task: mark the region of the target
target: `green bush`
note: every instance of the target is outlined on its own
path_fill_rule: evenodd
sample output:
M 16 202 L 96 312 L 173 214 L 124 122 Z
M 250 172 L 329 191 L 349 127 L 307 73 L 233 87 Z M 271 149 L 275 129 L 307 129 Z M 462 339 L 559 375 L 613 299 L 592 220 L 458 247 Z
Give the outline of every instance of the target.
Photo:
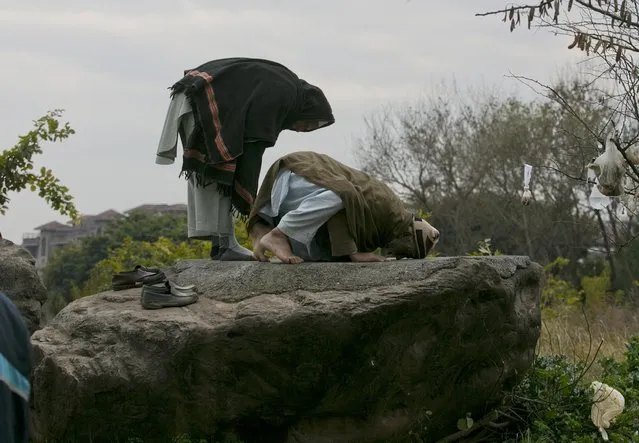
M 516 425 L 507 427 L 500 437 L 493 441 L 539 443 L 543 442 L 564 443 L 581 443 L 602 441 L 601 437 L 590 418 L 593 394 L 585 377 L 591 364 L 570 362 L 566 356 L 545 356 L 537 358 L 531 370 L 524 379 L 507 397 L 504 405 L 499 412 L 501 419 Z M 598 380 L 618 390 L 625 397 L 625 409 L 607 431 L 611 442 L 639 442 L 639 337 L 633 337 L 628 344 L 624 360 L 619 362 L 609 358 L 603 358 L 599 361 L 604 370 Z
M 563 268 L 569 264 L 571 260 L 561 257 L 557 257 L 554 261 L 548 264 L 544 267 L 546 279 L 542 293 L 542 307 L 547 308 L 561 304 L 573 305 L 581 301 L 583 296 L 583 292 L 577 289 L 569 282 L 564 279 L 559 275 Z
M 592 380 L 590 372 L 595 359 L 585 363 L 574 362 L 564 355 L 538 356 L 531 369 L 519 385 L 506 395 L 501 406 L 486 416 L 473 421 L 463 417 L 458 423 L 459 431 L 440 441 L 457 442 L 550 443 L 587 443 L 604 441 L 592 421 L 591 412 L 594 391 L 589 387 Z M 607 430 L 610 442 L 625 443 L 639 442 L 639 335 L 629 339 L 623 360 L 619 361 L 609 358 L 603 358 L 596 360 L 603 369 L 596 379 L 618 390 L 625 398 L 625 408 Z M 410 434 L 412 441 L 423 443 L 429 441 L 427 433 L 431 414 L 426 413 L 417 424 L 415 432 Z

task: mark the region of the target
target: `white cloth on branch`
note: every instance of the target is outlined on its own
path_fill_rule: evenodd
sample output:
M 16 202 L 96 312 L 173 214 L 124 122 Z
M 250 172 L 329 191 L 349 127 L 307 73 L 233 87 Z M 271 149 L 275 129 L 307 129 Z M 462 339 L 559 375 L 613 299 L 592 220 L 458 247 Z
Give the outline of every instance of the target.
M 610 137 L 606 140 L 605 152 L 591 162 L 587 167 L 594 171 L 598 181 L 597 186 L 598 190 L 604 195 L 609 197 L 616 196 L 620 196 L 623 192 L 623 182 L 626 171 L 626 163 L 622 155 Z

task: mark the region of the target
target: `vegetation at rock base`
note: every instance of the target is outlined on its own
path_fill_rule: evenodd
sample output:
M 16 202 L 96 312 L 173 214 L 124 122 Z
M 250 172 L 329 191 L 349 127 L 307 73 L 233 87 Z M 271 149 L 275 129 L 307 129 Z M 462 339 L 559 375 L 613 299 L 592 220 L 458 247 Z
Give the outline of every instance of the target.
M 538 356 L 533 367 L 524 380 L 505 400 L 505 406 L 499 410 L 500 419 L 514 419 L 526 424 L 524 429 L 513 432 L 503 432 L 501 442 L 535 442 L 580 443 L 601 441 L 598 430 L 593 425 L 590 417 L 593 392 L 589 387 L 587 363 L 570 361 L 565 355 Z M 630 338 L 623 360 L 617 361 L 610 358 L 600 358 L 601 371 L 596 379 L 611 386 L 623 393 L 626 402 L 624 412 L 618 417 L 607 431 L 611 442 L 639 442 L 638 426 L 639 418 L 639 337 Z
M 63 215 L 67 215 L 74 221 L 79 214 L 67 187 L 63 186 L 50 169 L 43 167 L 34 172 L 34 156 L 42 153 L 42 143 L 63 141 L 75 133 L 68 122 L 61 123 L 62 110 L 54 110 L 34 121 L 34 128 L 26 134 L 19 137 L 18 143 L 13 147 L 0 152 L 0 215 L 4 215 L 8 209 L 10 200 L 8 194 L 12 192 L 20 192 L 28 189 L 35 192 L 49 204 L 51 208 Z
M 457 431 L 438 442 L 571 443 L 586 443 L 603 441 L 591 420 L 592 392 L 589 384 L 595 380 L 605 383 L 621 392 L 625 399 L 625 410 L 606 431 L 611 442 L 639 442 L 639 310 L 635 301 L 628 298 L 624 292 L 612 289 L 609 269 L 604 261 L 598 275 L 583 275 L 579 287 L 561 278 L 557 273 L 570 262 L 561 256 L 545 267 L 547 281 L 542 293 L 542 330 L 534 364 L 518 386 L 506 395 L 501 406 L 484 417 L 473 417 L 461 410 Z M 428 422 L 436 418 L 426 412 L 412 433 L 413 441 L 428 442 Z M 478 243 L 478 248 L 468 255 L 496 255 L 487 240 Z
M 639 314 L 634 303 L 624 299 L 624 293 L 611 290 L 609 269 L 604 268 L 599 276 L 583 276 L 580 290 L 551 274 L 543 292 L 542 333 L 537 356 L 533 368 L 507 398 L 499 412 L 503 419 L 521 423 L 517 432 L 503 432 L 503 442 L 589 442 L 602 441 L 591 420 L 592 392 L 589 388 L 590 382 L 596 380 L 607 384 L 621 392 L 625 399 L 625 409 L 608 430 L 610 442 L 639 442 L 639 351 Z M 556 263 L 546 266 L 547 272 L 551 272 Z

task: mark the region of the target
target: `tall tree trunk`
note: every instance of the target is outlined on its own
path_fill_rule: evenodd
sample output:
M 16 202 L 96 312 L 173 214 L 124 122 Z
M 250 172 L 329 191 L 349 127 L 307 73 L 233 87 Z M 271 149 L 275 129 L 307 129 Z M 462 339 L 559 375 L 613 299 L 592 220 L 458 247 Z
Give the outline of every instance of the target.
M 611 249 L 609 238 L 605 226 L 603 219 L 599 210 L 595 210 L 600 229 L 602 233 L 608 262 L 609 262 L 611 274 L 611 289 L 614 290 L 618 289 L 617 282 L 617 275 L 615 263 L 613 255 Z
M 533 258 L 533 250 L 532 241 L 530 237 L 530 236 L 527 213 L 526 208 L 523 208 L 523 216 L 524 230 L 526 242 L 528 256 L 532 258 Z

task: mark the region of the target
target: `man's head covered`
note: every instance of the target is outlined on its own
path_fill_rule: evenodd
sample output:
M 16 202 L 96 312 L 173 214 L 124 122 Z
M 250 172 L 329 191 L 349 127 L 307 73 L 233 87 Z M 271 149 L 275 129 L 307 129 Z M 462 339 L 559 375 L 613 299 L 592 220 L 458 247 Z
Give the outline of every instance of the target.
M 386 246 L 389 253 L 399 259 L 403 258 L 422 259 L 426 257 L 429 252 L 433 249 L 438 242 L 440 234 L 439 231 L 426 221 L 419 217 L 413 216 L 412 222 L 409 227 L 408 232 L 403 236 L 393 240 Z

